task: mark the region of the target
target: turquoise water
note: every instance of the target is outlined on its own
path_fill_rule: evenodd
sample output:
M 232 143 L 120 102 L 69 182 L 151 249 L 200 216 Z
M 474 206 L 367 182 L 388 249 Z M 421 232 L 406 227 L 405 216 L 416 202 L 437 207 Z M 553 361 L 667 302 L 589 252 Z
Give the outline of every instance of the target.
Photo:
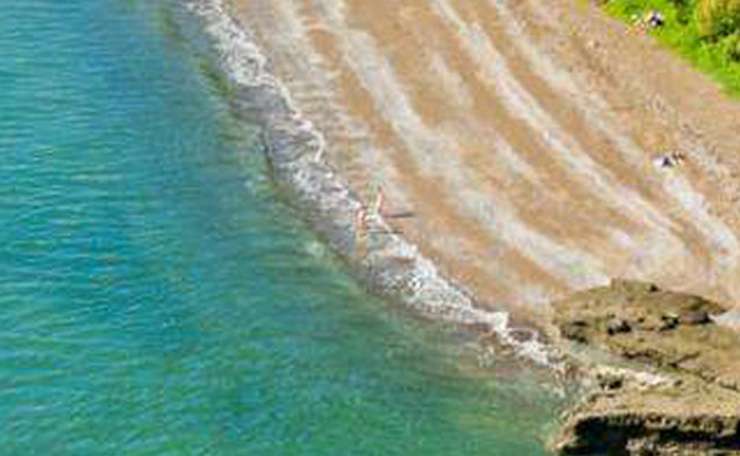
M 514 381 L 494 368 L 478 368 L 470 335 L 416 319 L 366 293 L 301 222 L 271 184 L 255 137 L 257 128 L 238 122 L 228 110 L 226 95 L 191 32 L 195 25 L 175 2 L 119 0 L 0 0 L 0 221 L 0 454 L 105 455 L 438 454 L 543 455 L 540 438 L 552 418 L 555 400 L 527 376 Z

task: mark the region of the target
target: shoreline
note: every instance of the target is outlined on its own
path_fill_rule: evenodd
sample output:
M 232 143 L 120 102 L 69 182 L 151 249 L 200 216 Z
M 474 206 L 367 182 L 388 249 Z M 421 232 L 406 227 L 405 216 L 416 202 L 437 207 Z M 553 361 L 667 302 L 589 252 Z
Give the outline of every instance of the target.
M 546 142 L 577 174 L 557 177 L 567 184 L 564 199 L 582 191 L 572 180 L 589 179 L 596 190 L 607 192 L 603 200 L 574 203 L 593 210 L 594 225 L 604 224 L 609 229 L 608 247 L 587 229 L 577 229 L 572 212 L 550 222 L 572 229 L 571 235 L 606 249 L 584 251 L 579 243 L 573 252 L 518 220 L 491 186 L 464 170 L 468 164 L 448 150 L 446 164 L 429 165 L 425 170 L 440 178 L 440 186 L 449 186 L 465 204 L 477 204 L 481 211 L 495 214 L 483 220 L 510 234 L 506 242 L 520 242 L 538 256 L 539 265 L 562 274 L 566 283 L 542 289 L 526 281 L 507 285 L 521 288 L 517 299 L 532 299 L 525 305 L 505 300 L 506 291 L 487 298 L 475 281 L 508 267 L 502 254 L 492 269 L 467 276 L 448 274 L 458 263 L 448 255 L 466 255 L 468 249 L 485 244 L 486 236 L 472 237 L 460 249 L 446 244 L 443 249 L 426 235 L 428 211 L 409 222 L 384 219 L 379 213 L 369 217 L 367 230 L 373 234 L 363 255 L 356 255 L 356 215 L 371 199 L 369 193 L 361 190 L 371 172 L 360 153 L 332 141 L 342 134 L 323 128 L 337 119 L 320 117 L 335 108 L 322 106 L 316 114 L 302 111 L 312 104 L 292 98 L 297 93 L 281 80 L 247 26 L 241 23 L 229 0 L 195 0 L 192 8 L 206 23 L 206 29 L 220 55 L 219 65 L 230 80 L 235 111 L 261 126 L 264 151 L 277 182 L 292 194 L 311 225 L 366 285 L 379 294 L 406 305 L 423 316 L 465 326 L 476 332 L 495 335 L 494 343 L 513 348 L 514 355 L 551 370 L 557 376 L 577 377 L 585 391 L 604 368 L 599 361 L 584 361 L 572 356 L 555 329 L 550 304 L 571 295 L 574 290 L 594 289 L 618 278 L 619 258 L 648 250 L 647 257 L 636 262 L 632 271 L 623 275 L 665 274 L 654 288 L 688 291 L 729 304 L 740 292 L 731 278 L 738 273 L 738 240 L 732 229 L 740 222 L 722 194 L 708 183 L 706 174 L 727 172 L 726 153 L 704 143 L 702 132 L 680 117 L 682 139 L 672 138 L 677 148 L 696 147 L 686 161 L 664 168 L 632 138 L 620 136 L 604 119 L 614 119 L 598 109 L 610 101 L 589 97 L 580 114 L 605 115 L 593 118 L 591 126 L 616 144 L 628 164 L 639 168 L 641 175 L 620 178 L 638 178 L 635 189 L 625 190 L 624 183 L 615 179 L 616 170 L 627 174 L 630 167 L 616 160 L 606 166 L 580 147 L 578 141 L 556 127 L 554 121 L 504 69 L 495 92 L 515 91 L 521 99 L 507 102 L 533 104 L 518 114 L 543 127 Z M 517 157 L 511 146 L 498 141 L 499 154 L 509 154 L 502 172 L 537 180 L 542 167 L 550 166 L 549 162 L 531 163 L 531 157 Z M 396 163 L 391 169 L 394 200 L 416 209 L 420 199 L 405 199 L 399 189 L 415 182 L 403 173 L 407 166 Z M 444 152 L 449 144 L 421 143 L 410 142 L 405 146 L 418 160 L 420 151 Z M 435 226 L 453 231 L 428 230 L 442 238 L 481 214 L 467 214 L 464 219 Z M 731 170 L 726 182 L 713 182 L 732 196 L 739 182 Z M 426 192 L 432 210 L 449 202 L 435 200 L 434 189 L 424 185 L 414 191 Z M 533 273 L 528 281 L 547 280 L 524 262 L 513 265 Z M 422 126 L 417 131 L 401 120 L 399 127 L 410 135 L 429 134 Z M 671 106 L 661 104 L 660 116 L 671 116 Z M 323 92 L 308 92 L 299 96 L 322 99 Z M 673 198 L 660 206 L 660 191 Z M 379 164 L 389 157 L 381 154 L 375 158 Z M 380 86 L 393 86 L 392 81 L 382 80 Z M 625 211 L 615 216 L 614 206 Z M 591 269 L 588 264 L 599 264 L 601 268 Z M 614 243 L 626 252 L 614 251 Z M 512 281 L 511 275 L 496 280 Z M 664 148 L 671 141 L 658 141 Z M 399 113 L 393 109 L 387 115 Z
M 740 284 L 730 279 L 740 272 L 740 243 L 732 227 L 740 227 L 740 215 L 727 202 L 740 197 L 740 180 L 731 170 L 732 146 L 740 141 L 736 134 L 722 150 L 715 143 L 705 144 L 703 131 L 685 117 L 677 117 L 679 137 L 661 143 L 661 147 L 677 147 L 687 161 L 675 170 L 656 170 L 655 159 L 645 147 L 644 130 L 622 132 L 606 122 L 622 122 L 609 111 L 610 93 L 589 95 L 575 105 L 577 116 L 588 116 L 595 131 L 578 138 L 563 128 L 584 128 L 579 122 L 567 126 L 543 110 L 569 108 L 555 103 L 541 86 L 546 82 L 570 94 L 575 84 L 593 75 L 558 69 L 554 58 L 570 58 L 559 49 L 538 50 L 539 43 L 517 42 L 515 48 L 537 69 L 559 79 L 518 81 L 522 58 L 485 48 L 481 56 L 494 58 L 493 66 L 479 61 L 475 76 L 486 80 L 478 96 L 516 112 L 513 127 L 534 127 L 544 138 L 513 149 L 522 138 L 508 138 L 493 130 L 487 150 L 475 151 L 476 167 L 450 141 L 463 141 L 443 130 L 437 139 L 424 123 L 424 106 L 407 105 L 411 99 L 391 76 L 405 77 L 394 54 L 413 61 L 423 58 L 391 47 L 388 62 L 375 54 L 368 37 L 338 22 L 346 7 L 366 4 L 349 0 L 337 6 L 317 0 L 315 19 L 306 1 L 204 0 L 190 3 L 206 21 L 208 32 L 221 55 L 220 66 L 233 85 L 235 111 L 262 126 L 264 148 L 278 180 L 293 192 L 315 228 L 369 286 L 427 315 L 472 326 L 487 327 L 543 364 L 551 357 L 541 342 L 550 303 L 579 290 L 603 285 L 613 278 L 648 280 L 668 289 L 699 294 L 727 304 L 740 297 Z M 374 197 L 367 187 L 377 185 L 379 176 L 394 209 L 413 213 L 409 219 L 370 220 L 371 250 L 360 259 L 354 250 L 356 212 Z M 511 21 L 501 39 L 515 33 L 536 38 L 553 25 L 538 16 L 524 29 L 506 0 L 489 0 L 503 17 L 491 17 L 493 28 L 503 19 Z M 479 33 L 463 24 L 466 19 L 445 0 L 434 0 L 430 12 L 410 8 L 420 22 L 446 19 L 465 33 Z M 473 90 L 480 81 L 464 81 L 445 63 L 433 59 L 447 89 L 464 95 L 465 83 Z M 598 138 L 611 142 L 619 156 L 603 163 L 603 152 L 582 147 Z M 540 331 L 522 346 L 511 323 Z M 489 119 L 461 120 L 460 134 L 467 136 L 481 124 Z M 463 96 L 453 114 L 479 109 Z M 539 146 L 548 156 L 536 159 L 525 149 Z M 389 109 L 379 120 L 367 102 Z M 632 113 L 639 123 L 650 121 L 653 112 Z M 371 28 L 379 12 L 372 7 L 365 14 Z M 670 104 L 661 101 L 661 117 L 672 117 Z M 264 37 L 276 24 L 286 29 L 276 36 Z M 362 81 L 363 89 L 347 79 L 349 71 Z M 424 78 L 413 82 L 421 89 L 433 83 Z M 497 111 L 489 114 L 510 122 L 509 114 Z M 253 22 L 245 24 L 247 7 L 254 10 Z M 409 138 L 406 145 L 396 143 L 401 131 Z M 329 55 L 341 66 L 329 68 Z M 408 18 L 405 9 L 390 15 Z M 488 14 L 487 6 L 469 13 Z M 599 12 L 591 9 L 582 13 L 590 17 Z M 479 165 L 493 175 L 484 178 Z M 378 37 L 395 30 L 378 30 Z M 624 186 L 636 178 L 634 189 Z M 414 41 L 415 34 L 398 39 Z M 522 83 L 533 84 L 532 94 Z M 304 9 L 289 10 L 296 3 Z M 730 105 L 739 115 L 740 106 Z
M 218 52 L 221 68 L 234 86 L 234 101 L 241 116 L 245 114 L 263 128 L 262 141 L 267 159 L 277 180 L 289 190 L 304 209 L 309 222 L 337 253 L 348 262 L 356 275 L 378 293 L 398 301 L 427 317 L 473 328 L 485 334 L 495 334 L 497 341 L 513 349 L 515 354 L 538 365 L 558 370 L 558 354 L 540 339 L 542 333 L 531 328 L 511 326 L 508 312 L 487 310 L 477 305 L 472 295 L 444 277 L 433 263 L 380 216 L 376 215 L 369 219 L 369 231 L 388 233 L 372 242 L 363 258 L 354 255 L 355 213 L 365 205 L 324 158 L 325 140 L 322 133 L 294 107 L 289 90 L 266 68 L 267 60 L 221 0 L 202 0 L 191 3 L 191 9 L 206 22 L 206 30 Z M 520 341 L 522 333 L 530 334 L 526 340 Z
M 365 202 L 375 199 L 374 189 L 382 185 L 392 212 L 413 212 L 413 217 L 389 220 L 394 231 L 401 232 L 450 280 L 465 287 L 485 309 L 504 310 L 521 320 L 538 322 L 551 302 L 575 291 L 601 285 L 616 277 L 652 281 L 663 287 L 703 295 L 725 303 L 740 302 L 740 238 L 740 215 L 734 206 L 740 195 L 737 149 L 740 143 L 732 117 L 740 118 L 740 105 L 724 100 L 719 89 L 643 37 L 625 41 L 622 26 L 594 9 L 573 10 L 568 0 L 558 0 L 546 8 L 531 0 L 408 1 L 401 8 L 387 0 L 370 4 L 357 0 L 228 0 L 231 13 L 269 58 L 265 63 L 294 99 L 294 104 L 324 137 L 323 156 L 353 193 Z M 678 167 L 659 167 L 659 157 L 675 153 L 685 158 Z
M 736 362 L 740 355 L 740 333 L 721 324 L 717 317 L 727 311 L 726 307 L 697 296 L 666 291 L 650 283 L 614 280 L 607 286 L 584 291 L 553 304 L 557 311 L 553 317 L 557 330 L 553 337 L 570 357 L 579 361 L 585 373 L 582 379 L 591 384 L 563 416 L 561 428 L 548 445 L 560 454 L 648 454 L 665 455 L 688 454 L 696 455 L 737 454 L 740 450 L 740 365 Z

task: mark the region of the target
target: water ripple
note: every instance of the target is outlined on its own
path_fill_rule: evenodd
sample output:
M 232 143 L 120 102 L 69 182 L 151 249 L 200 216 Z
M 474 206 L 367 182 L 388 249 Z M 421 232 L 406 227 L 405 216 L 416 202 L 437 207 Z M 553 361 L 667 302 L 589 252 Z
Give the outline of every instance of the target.
M 4 2 L 0 22 L 0 89 L 0 221 L 0 407 L 3 454 L 413 454 L 539 454 L 542 450 L 536 437 L 552 401 L 534 382 L 507 391 L 498 380 L 473 381 L 461 372 L 460 349 L 441 328 L 427 326 L 368 296 L 343 271 L 342 266 L 298 220 L 270 182 L 254 127 L 231 117 L 228 104 L 198 68 L 211 56 L 198 37 L 198 25 L 175 1 L 81 0 Z

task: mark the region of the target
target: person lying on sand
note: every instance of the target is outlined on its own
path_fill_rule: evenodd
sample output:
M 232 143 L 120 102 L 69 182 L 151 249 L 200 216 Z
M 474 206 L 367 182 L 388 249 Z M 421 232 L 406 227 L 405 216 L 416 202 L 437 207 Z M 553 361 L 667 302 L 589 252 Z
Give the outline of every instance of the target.
M 651 10 L 645 17 L 644 20 L 649 28 L 657 28 L 663 26 L 665 22 L 664 16 L 659 12 L 655 10 Z
M 635 20 L 632 30 L 640 32 L 646 32 L 652 29 L 655 29 L 665 25 L 665 18 L 663 14 L 656 10 L 651 10 L 641 17 L 635 17 L 634 22 Z
M 681 152 L 673 152 L 675 153 L 666 154 L 656 157 L 654 161 L 655 166 L 660 168 L 667 169 L 676 167 L 682 164 L 685 160 L 685 155 Z

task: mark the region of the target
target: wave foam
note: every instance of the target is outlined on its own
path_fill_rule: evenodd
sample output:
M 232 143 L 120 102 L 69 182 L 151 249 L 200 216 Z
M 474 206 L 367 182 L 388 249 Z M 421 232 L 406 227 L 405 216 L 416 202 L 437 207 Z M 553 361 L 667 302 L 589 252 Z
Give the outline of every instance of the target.
M 557 367 L 555 349 L 540 341 L 536 332 L 524 343 L 514 337 L 523 329 L 511 327 L 508 313 L 501 311 L 493 312 L 477 307 L 470 295 L 444 278 L 432 261 L 422 255 L 414 244 L 394 232 L 382 217 L 376 215 L 370 222 L 370 232 L 384 232 L 384 236 L 375 236 L 364 257 L 359 259 L 355 253 L 355 236 L 354 215 L 364 205 L 323 158 L 326 145 L 323 135 L 296 107 L 287 88 L 268 70 L 268 61 L 248 33 L 230 13 L 222 0 L 192 0 L 189 8 L 205 22 L 205 28 L 218 54 L 220 68 L 230 79 L 236 90 L 235 102 L 240 113 L 246 113 L 263 128 L 263 140 L 267 157 L 277 177 L 294 191 L 302 204 L 311 209 L 311 218 L 315 228 L 325 236 L 333 248 L 350 260 L 369 283 L 383 292 L 399 298 L 407 305 L 426 316 L 458 324 L 485 326 L 503 343 L 513 348 L 516 354 L 541 365 Z

